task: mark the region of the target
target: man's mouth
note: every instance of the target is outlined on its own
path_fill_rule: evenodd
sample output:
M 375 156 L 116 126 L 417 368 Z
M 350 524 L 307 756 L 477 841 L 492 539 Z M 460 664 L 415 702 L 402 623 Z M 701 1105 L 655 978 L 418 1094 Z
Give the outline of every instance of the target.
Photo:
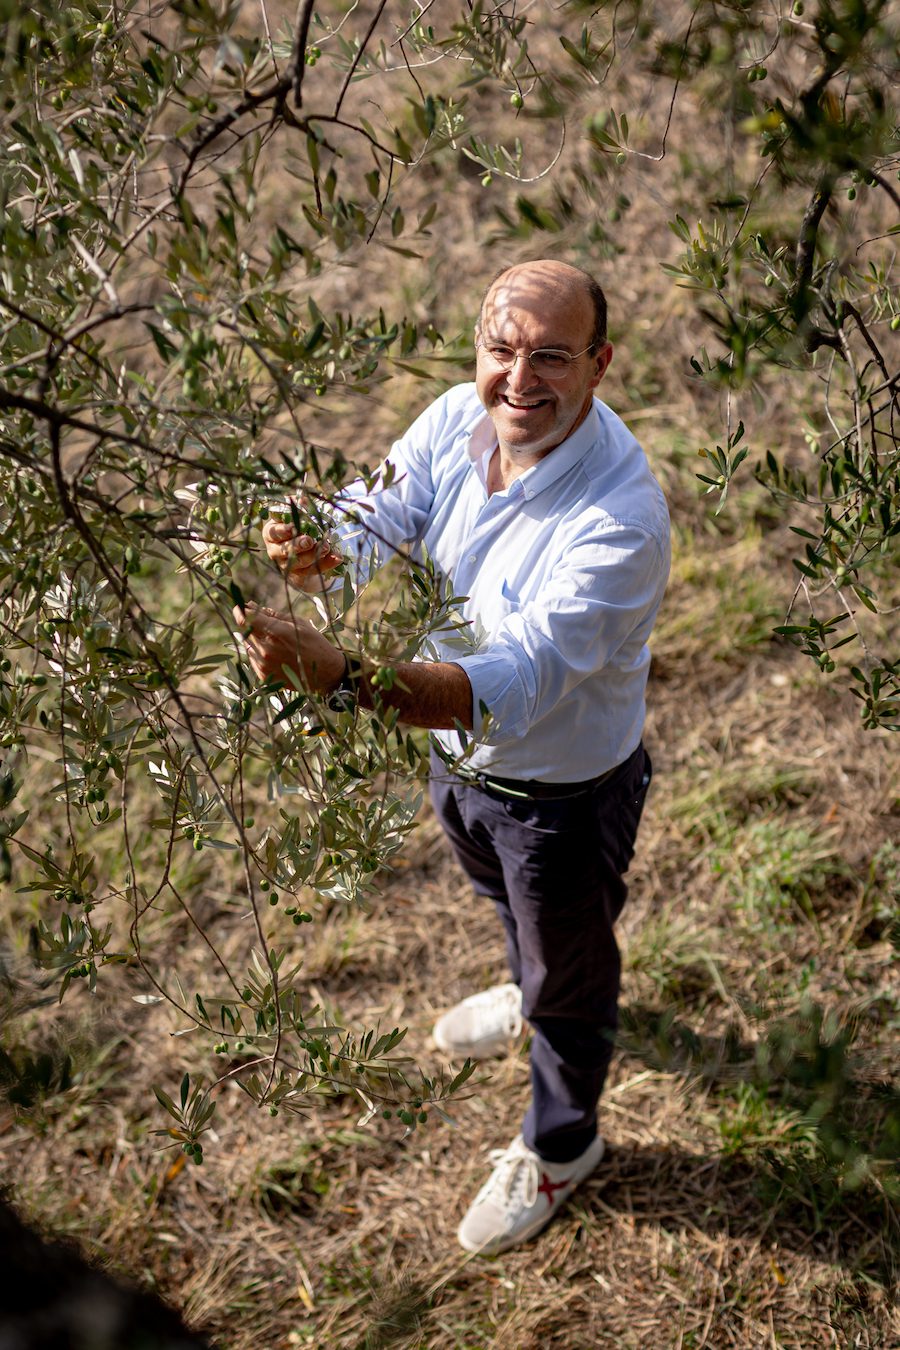
M 530 399 L 518 398 L 505 394 L 500 394 L 500 400 L 507 406 L 516 411 L 529 411 L 546 405 L 550 400 L 546 398 L 534 398 Z

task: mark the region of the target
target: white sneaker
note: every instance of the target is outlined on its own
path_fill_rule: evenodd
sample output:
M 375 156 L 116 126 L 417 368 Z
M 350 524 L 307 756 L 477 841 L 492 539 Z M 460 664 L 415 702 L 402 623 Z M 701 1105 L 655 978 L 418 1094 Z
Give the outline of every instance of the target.
M 477 1060 L 504 1054 L 522 1031 L 522 994 L 517 985 L 511 983 L 492 987 L 467 998 L 441 1016 L 433 1028 L 432 1037 L 437 1047 L 448 1055 L 466 1057 Z
M 597 1167 L 604 1153 L 604 1141 L 599 1135 L 583 1154 L 570 1162 L 554 1164 L 544 1160 L 526 1146 L 519 1135 L 508 1148 L 490 1153 L 494 1170 L 468 1210 L 458 1230 L 458 1240 L 465 1250 L 486 1255 L 495 1255 L 531 1238 L 547 1225 L 577 1185 Z

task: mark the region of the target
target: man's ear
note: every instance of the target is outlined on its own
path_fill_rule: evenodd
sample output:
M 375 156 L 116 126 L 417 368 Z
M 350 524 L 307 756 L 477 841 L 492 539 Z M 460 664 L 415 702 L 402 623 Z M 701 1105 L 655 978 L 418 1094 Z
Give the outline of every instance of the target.
M 595 373 L 591 381 L 591 388 L 595 388 L 600 382 L 604 376 L 612 360 L 614 348 L 610 342 L 606 342 L 593 357 L 596 364 Z

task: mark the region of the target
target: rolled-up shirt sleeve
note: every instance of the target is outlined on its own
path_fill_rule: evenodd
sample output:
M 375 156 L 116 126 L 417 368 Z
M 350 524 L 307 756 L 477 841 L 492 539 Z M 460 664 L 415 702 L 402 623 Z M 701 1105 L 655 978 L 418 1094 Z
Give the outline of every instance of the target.
M 658 539 L 637 524 L 619 523 L 602 533 L 574 542 L 560 559 L 539 597 L 509 610 L 482 651 L 452 658 L 465 672 L 473 688 L 473 733 L 485 745 L 501 746 L 519 738 L 555 708 L 573 688 L 611 668 L 633 673 L 650 659 L 645 645 L 657 610 L 669 567 Z

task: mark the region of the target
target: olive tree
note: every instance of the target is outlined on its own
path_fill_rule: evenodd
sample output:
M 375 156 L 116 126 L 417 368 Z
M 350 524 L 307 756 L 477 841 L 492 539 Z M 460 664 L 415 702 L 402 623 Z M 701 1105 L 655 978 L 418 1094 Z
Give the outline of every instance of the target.
M 723 394 L 722 443 L 700 448 L 703 485 L 723 500 L 752 465 L 752 389 L 778 369 L 801 390 L 806 449 L 760 448 L 754 470 L 791 513 L 801 543 L 795 604 L 781 629 L 828 674 L 843 643 L 855 652 L 843 669 L 869 726 L 896 728 L 899 663 L 890 650 L 900 498 L 896 419 L 900 309 L 891 245 L 898 230 L 897 22 L 884 0 L 758 6 L 745 0 L 657 8 L 639 1 L 519 8 L 514 4 L 299 4 L 298 9 L 196 0 L 171 4 L 3 1 L 0 378 L 2 859 L 6 879 L 39 899 L 31 953 L 66 992 L 76 980 L 94 988 L 108 964 L 137 964 L 147 1000 L 165 1000 L 225 1058 L 221 1074 L 161 1099 L 186 1150 L 198 1158 L 219 1083 L 234 1076 L 261 1107 L 300 1107 L 322 1089 L 358 1095 L 367 1113 L 397 1110 L 408 1128 L 465 1082 L 425 1079 L 395 1053 L 403 1032 L 328 1026 L 304 998 L 301 939 L 323 906 L 361 899 L 412 828 L 427 738 L 398 725 L 391 708 L 336 710 L 292 684 L 258 686 L 233 634 L 232 609 L 265 572 L 258 526 L 277 503 L 302 527 L 326 535 L 342 520 L 341 486 L 360 475 L 374 492 L 388 485 L 376 462 L 317 436 L 317 410 L 404 372 L 409 378 L 455 368 L 467 349 L 383 294 L 362 314 L 341 308 L 331 283 L 343 267 L 428 254 L 453 199 L 445 192 L 422 208 L 421 178 L 461 156 L 496 209 L 497 238 L 525 243 L 550 235 L 577 257 L 606 256 L 627 203 L 623 175 L 656 181 L 677 119 L 716 123 L 728 154 L 705 168 L 699 217 L 670 212 L 682 253 L 668 269 L 698 297 L 697 348 L 685 375 Z M 374 663 L 381 688 L 456 610 L 426 562 L 406 557 L 373 603 L 346 577 L 320 601 L 319 622 Z M 214 858 L 231 906 L 248 916 L 254 937 L 239 961 L 222 955 L 182 881 L 196 852 Z M 210 954 L 205 985 L 186 989 L 177 969 L 162 970 L 151 946 L 159 914 L 185 915 Z M 96 866 L 100 839 L 123 839 L 119 869 Z M 291 186 L 290 209 L 279 210 L 269 193 L 274 170 Z M 60 827 L 40 813 L 34 783 L 60 808 Z M 660 118 L 645 112 L 644 89 L 663 93 Z M 507 116 L 491 122 L 478 102 L 485 92 Z
M 350 472 L 383 487 L 379 471 L 311 438 L 307 408 L 331 392 L 366 392 L 414 351 L 444 349 L 439 333 L 375 306 L 364 315 L 318 307 L 314 283 L 352 249 L 428 230 L 427 218 L 408 228 L 391 186 L 395 174 L 420 159 L 450 114 L 428 94 L 399 125 L 373 124 L 344 110 L 353 79 L 388 74 L 383 50 L 372 45 L 378 20 L 391 24 L 405 56 L 400 76 L 412 89 L 406 54 L 442 45 L 411 17 L 327 18 L 305 2 L 292 20 L 264 15 L 258 33 L 241 26 L 240 6 L 5 6 L 0 413 L 4 539 L 1 551 L 3 871 L 43 901 L 32 932 L 32 956 L 58 978 L 60 998 L 76 980 L 94 989 L 105 964 L 136 961 L 146 978 L 142 1000 L 171 1002 L 186 1026 L 204 1031 L 227 1062 L 216 1082 L 158 1095 L 195 1159 L 215 1104 L 212 1087 L 233 1075 L 260 1106 L 297 1107 L 323 1089 L 357 1095 L 366 1113 L 396 1109 L 406 1127 L 465 1082 L 411 1078 L 396 1048 L 403 1031 L 330 1026 L 302 995 L 302 934 L 323 904 L 355 902 L 402 843 L 421 799 L 416 775 L 428 742 L 398 726 L 392 709 L 334 709 L 289 683 L 258 685 L 233 634 L 232 608 L 261 574 L 259 524 L 286 503 L 301 528 L 327 534 L 341 519 L 335 497 Z M 408 559 L 390 590 L 359 610 L 351 576 L 320 600 L 321 620 L 344 645 L 359 644 L 377 667 L 374 683 L 390 688 L 393 662 L 413 656 L 433 629 L 453 621 L 451 604 L 427 565 Z M 183 885 L 192 852 L 215 850 L 227 903 L 249 917 L 254 937 L 240 966 L 222 956 Z M 209 984 L 186 990 L 178 970 L 162 971 L 144 935 L 161 912 L 184 913 L 209 951 Z M 48 758 L 55 767 L 46 795 L 61 804 L 62 830 L 17 807 L 20 788 Z M 258 205 L 278 134 L 280 166 L 296 186 L 300 208 L 289 221 Z M 101 836 L 123 839 L 118 875 L 101 874 L 94 861 Z M 327 44 L 329 76 L 308 88 Z M 267 819 L 256 822 L 250 802 L 268 798 Z

